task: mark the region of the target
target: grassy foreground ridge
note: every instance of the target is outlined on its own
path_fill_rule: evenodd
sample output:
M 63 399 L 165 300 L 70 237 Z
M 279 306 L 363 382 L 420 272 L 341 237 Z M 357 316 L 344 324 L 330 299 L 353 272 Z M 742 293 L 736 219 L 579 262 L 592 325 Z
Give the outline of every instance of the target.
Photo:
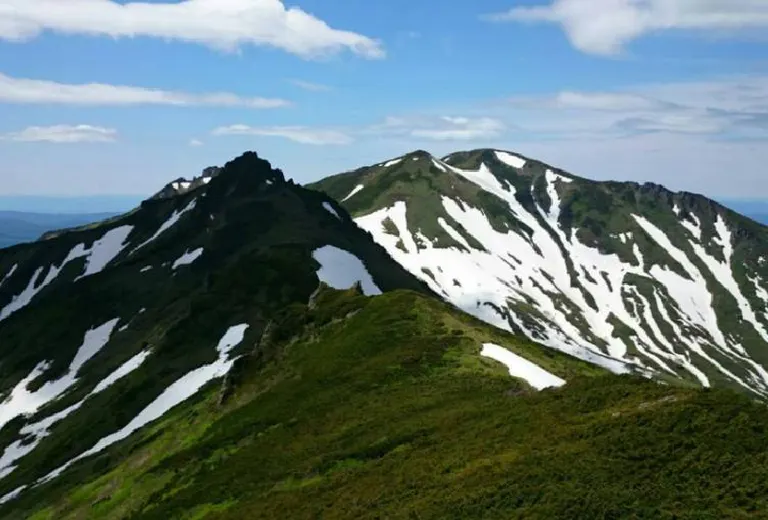
M 368 299 L 353 289 L 346 291 L 323 290 L 310 305 L 294 304 L 281 312 L 223 383 L 216 382 L 148 428 L 71 469 L 63 477 L 31 490 L 0 510 L 2 518 L 61 519 L 76 518 L 237 519 L 486 518 L 609 519 L 617 518 L 688 519 L 763 518 L 768 506 L 768 418 L 764 406 L 727 389 L 701 390 L 660 384 L 640 378 L 615 375 L 491 327 L 436 300 L 411 291 L 396 291 Z M 502 345 L 568 381 L 564 387 L 538 392 L 508 374 L 501 364 L 479 356 L 483 341 Z

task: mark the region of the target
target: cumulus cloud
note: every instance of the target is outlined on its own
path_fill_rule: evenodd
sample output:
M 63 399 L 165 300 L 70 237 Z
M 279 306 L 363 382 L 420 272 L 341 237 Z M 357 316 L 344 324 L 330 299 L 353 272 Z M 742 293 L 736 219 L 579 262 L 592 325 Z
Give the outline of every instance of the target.
M 314 128 L 302 126 L 286 126 L 254 127 L 246 125 L 239 124 L 217 128 L 212 131 L 212 135 L 218 136 L 237 135 L 280 137 L 302 144 L 319 145 L 345 145 L 353 142 L 353 138 L 348 134 L 338 130 L 325 128 Z
M 198 94 L 147 88 L 96 83 L 78 84 L 69 84 L 33 79 L 15 78 L 0 73 L 0 102 L 24 104 L 63 104 L 100 106 L 113 105 L 156 105 L 238 107 L 256 109 L 280 108 L 290 106 L 290 102 L 284 99 L 255 97 L 245 97 L 223 92 Z
M 22 142 L 76 143 L 95 142 L 99 143 L 114 142 L 118 132 L 114 129 L 88 125 L 55 125 L 46 127 L 32 126 L 21 131 L 2 135 L 3 140 Z
M 628 43 L 649 33 L 674 30 L 685 30 L 711 33 L 715 31 L 740 37 L 742 30 L 765 30 L 768 26 L 768 2 L 761 0 L 554 0 L 549 5 L 526 7 L 516 7 L 504 12 L 483 16 L 488 20 L 504 22 L 551 23 L 560 25 L 573 46 L 584 52 L 599 55 L 614 55 L 620 53 Z
M 114 0 L 4 0 L 0 8 L 0 38 L 11 41 L 21 42 L 33 39 L 45 31 L 93 36 L 124 37 L 151 37 L 200 44 L 227 51 L 237 50 L 244 45 L 271 46 L 305 58 L 315 58 L 347 50 L 366 58 L 382 58 L 385 54 L 380 42 L 358 33 L 333 28 L 323 21 L 297 7 L 286 8 L 281 0 L 183 0 L 179 2 L 136 2 L 120 3 Z

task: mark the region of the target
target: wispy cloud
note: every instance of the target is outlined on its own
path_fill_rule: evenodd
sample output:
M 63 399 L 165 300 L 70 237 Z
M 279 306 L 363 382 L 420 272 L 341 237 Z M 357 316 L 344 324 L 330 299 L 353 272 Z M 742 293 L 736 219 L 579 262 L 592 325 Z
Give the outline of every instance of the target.
M 383 58 L 385 53 L 379 41 L 351 31 L 334 29 L 325 22 L 296 7 L 287 8 L 281 0 L 183 0 L 179 2 L 134 2 L 122 3 L 112 0 L 81 0 L 77 1 L 47 0 L 4 0 L 0 15 L 0 38 L 18 42 L 30 40 L 47 30 L 67 34 L 116 37 L 150 37 L 202 44 L 218 49 L 232 51 L 249 44 L 274 47 L 305 58 L 315 58 L 347 50 L 366 58 Z
M 253 127 L 246 125 L 238 124 L 229 126 L 216 128 L 212 131 L 212 135 L 218 136 L 235 135 L 266 136 L 284 138 L 301 144 L 320 145 L 345 145 L 353 142 L 353 138 L 348 134 L 340 130 L 324 128 L 316 128 L 301 126 L 287 126 Z
M 397 136 L 405 136 L 425 139 L 433 141 L 469 141 L 493 138 L 501 134 L 507 127 L 500 121 L 490 117 L 479 117 L 475 118 L 446 116 L 435 117 L 418 116 L 402 118 L 389 117 L 381 124 L 373 126 L 367 130 L 368 133 Z
M 768 2 L 760 0 L 553 0 L 550 4 L 530 7 L 515 7 L 503 12 L 483 16 L 487 20 L 503 22 L 536 23 L 550 23 L 560 25 L 574 47 L 584 52 L 599 55 L 614 55 L 620 53 L 628 43 L 649 33 L 676 30 L 698 31 L 703 34 L 719 33 L 737 37 L 742 36 L 744 30 L 765 30 L 768 26 Z
M 97 83 L 77 84 L 69 84 L 33 79 L 15 78 L 0 73 L 0 103 L 37 104 L 103 105 L 156 105 L 237 107 L 256 109 L 266 109 L 286 107 L 292 105 L 289 101 L 277 98 L 245 97 L 223 92 L 199 94 L 131 86 L 114 85 Z
M 638 133 L 656 133 L 661 132 L 704 135 L 727 138 L 750 137 L 768 137 L 768 77 L 744 76 L 703 82 L 687 82 L 639 86 L 612 92 L 562 92 L 539 96 L 514 97 L 507 100 L 505 108 L 498 108 L 508 117 L 513 118 L 524 131 L 532 135 L 547 134 L 552 137 L 567 137 L 571 135 L 605 137 Z
M 198 147 L 203 146 L 204 143 L 200 140 L 195 138 L 191 139 L 190 139 L 189 143 L 188 143 L 190 147 Z
M 295 79 L 291 79 L 290 83 L 300 88 L 308 91 L 321 92 L 325 92 L 333 90 L 330 86 L 322 84 Z
M 34 126 L 29 127 L 21 131 L 5 134 L 0 137 L 4 140 L 23 142 L 75 143 L 96 142 L 101 143 L 114 142 L 118 132 L 114 129 L 88 125 L 55 125 L 46 127 Z

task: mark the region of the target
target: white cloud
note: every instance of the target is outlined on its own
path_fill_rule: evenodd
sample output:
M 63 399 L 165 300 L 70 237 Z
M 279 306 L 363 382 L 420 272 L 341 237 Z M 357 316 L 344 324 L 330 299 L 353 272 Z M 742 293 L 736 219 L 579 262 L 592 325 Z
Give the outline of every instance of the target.
M 118 132 L 114 129 L 88 125 L 55 125 L 46 127 L 35 126 L 29 127 L 21 131 L 3 135 L 1 139 L 22 142 L 78 143 L 91 142 L 114 142 Z
M 239 124 L 225 127 L 220 127 L 213 130 L 212 135 L 220 136 L 231 135 L 239 135 L 262 136 L 279 137 L 303 144 L 320 145 L 344 145 L 353 142 L 353 138 L 347 134 L 339 130 L 320 128 L 313 128 L 301 126 L 287 126 L 255 127 Z
M 154 105 L 239 107 L 257 109 L 277 108 L 290 106 L 290 102 L 282 99 L 254 97 L 243 97 L 229 93 L 208 93 L 198 94 L 130 86 L 113 85 L 96 83 L 80 84 L 66 84 L 43 80 L 15 78 L 0 73 L 0 102 L 26 104 L 65 104 L 98 106 L 111 105 Z
M 666 108 L 666 103 L 643 96 L 629 93 L 592 92 L 590 93 L 567 91 L 557 94 L 554 100 L 557 107 L 569 109 L 580 109 L 606 111 L 651 110 Z
M 408 136 L 414 138 L 421 138 L 433 141 L 469 141 L 493 138 L 499 135 L 505 130 L 506 126 L 496 119 L 488 117 L 481 117 L 473 118 L 448 116 L 436 117 L 426 117 L 404 118 L 391 116 L 386 118 L 383 124 L 372 127 L 368 132 L 375 134 L 386 134 L 398 136 Z
M 198 147 L 203 146 L 204 143 L 201 140 L 193 138 L 192 140 L 191 138 L 188 144 L 190 145 L 188 146 L 194 147 Z
M 296 86 L 305 90 L 318 92 L 322 92 L 331 91 L 332 89 L 330 86 L 317 83 L 310 82 L 299 80 L 290 80 L 290 84 L 291 83 Z
M 637 133 L 664 132 L 734 138 L 744 137 L 757 138 L 768 138 L 768 76 L 743 76 L 703 82 L 687 82 L 639 86 L 612 92 L 564 92 L 535 97 L 516 97 L 508 100 L 506 116 L 514 118 L 518 125 L 533 136 L 545 134 L 549 137 L 585 136 L 602 137 Z
M 484 16 L 490 20 L 534 23 L 538 22 L 558 24 L 562 27 L 573 46 L 584 52 L 601 55 L 612 55 L 620 53 L 626 44 L 649 33 L 673 30 L 687 30 L 705 33 L 720 32 L 734 36 L 741 36 L 744 30 L 759 30 L 768 28 L 768 2 L 761 0 L 554 0 L 549 5 L 529 7 L 515 7 L 505 12 Z
M 328 24 L 296 7 L 286 8 L 281 0 L 185 0 L 178 2 L 139 2 L 119 3 L 113 0 L 4 0 L 0 8 L 0 38 L 18 42 L 30 40 L 47 30 L 65 34 L 118 37 L 150 37 L 197 43 L 224 50 L 236 50 L 246 44 L 271 46 L 305 58 L 313 58 L 336 53 L 346 49 L 366 58 L 383 58 L 384 50 L 378 41 L 354 32 L 331 28 Z

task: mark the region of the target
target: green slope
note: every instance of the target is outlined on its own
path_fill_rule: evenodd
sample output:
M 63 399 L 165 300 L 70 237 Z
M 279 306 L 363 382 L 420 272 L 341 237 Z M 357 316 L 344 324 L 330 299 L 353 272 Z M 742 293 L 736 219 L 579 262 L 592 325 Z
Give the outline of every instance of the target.
M 223 405 L 221 387 L 213 384 L 196 399 L 180 407 L 136 437 L 69 471 L 65 477 L 33 490 L 0 511 L 5 518 L 61 519 L 72 518 L 241 518 L 342 519 L 377 518 L 610 518 L 689 519 L 760 518 L 768 503 L 765 480 L 768 475 L 768 440 L 762 433 L 768 425 L 765 408 L 727 390 L 703 391 L 660 385 L 638 377 L 609 375 L 591 366 L 491 328 L 439 302 L 411 292 L 394 292 L 368 299 L 353 291 L 322 291 L 311 308 L 296 304 L 281 314 L 230 379 Z M 564 387 L 536 392 L 521 381 L 510 378 L 500 364 L 480 357 L 480 344 L 488 341 L 503 345 L 568 380 Z

